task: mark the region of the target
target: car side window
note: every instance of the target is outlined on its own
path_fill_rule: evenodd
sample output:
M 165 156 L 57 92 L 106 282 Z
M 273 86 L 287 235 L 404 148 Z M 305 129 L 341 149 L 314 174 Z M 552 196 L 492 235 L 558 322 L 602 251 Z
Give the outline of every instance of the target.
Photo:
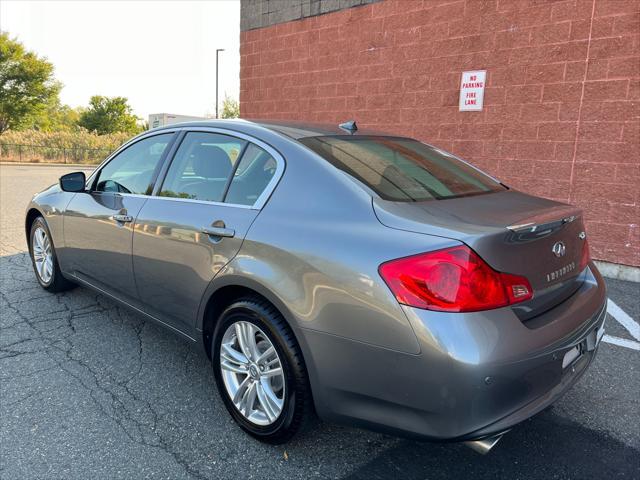
M 103 167 L 94 183 L 96 191 L 105 192 L 114 192 L 134 194 L 151 194 L 154 172 L 159 165 L 163 155 L 174 133 L 167 133 L 146 138 L 135 143 L 118 154 Z
M 173 159 L 159 194 L 161 196 L 207 201 L 222 202 L 227 182 L 233 171 L 235 163 L 247 142 L 231 136 L 206 132 L 189 132 L 185 136 Z
M 241 159 L 232 181 L 225 199 L 225 203 L 244 205 L 253 205 L 265 189 L 275 174 L 277 165 L 276 160 L 267 152 L 263 149 L 250 143 Z

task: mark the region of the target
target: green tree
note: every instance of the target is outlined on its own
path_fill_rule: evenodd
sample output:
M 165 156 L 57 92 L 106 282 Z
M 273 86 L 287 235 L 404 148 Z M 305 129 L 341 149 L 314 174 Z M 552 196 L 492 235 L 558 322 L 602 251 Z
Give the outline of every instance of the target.
M 133 134 L 140 132 L 141 128 L 138 124 L 138 118 L 132 113 L 132 109 L 128 104 L 127 98 L 123 97 L 108 97 L 95 95 L 91 97 L 89 107 L 81 113 L 78 124 L 82 127 L 90 131 L 94 131 L 100 135 L 121 132 Z
M 44 58 L 38 57 L 35 53 L 26 51 L 22 44 L 14 39 L 9 38 L 8 33 L 0 32 L 0 135 L 10 128 L 15 129 L 30 125 L 34 117 L 41 113 L 53 100 L 57 99 L 62 84 L 55 81 L 53 74 L 54 66 Z
M 58 98 L 53 98 L 49 103 L 40 113 L 33 117 L 29 128 L 36 130 L 47 132 L 66 131 L 76 131 L 80 128 L 78 124 L 81 115 L 83 111 L 82 107 L 74 108 L 60 103 Z
M 238 118 L 240 113 L 239 104 L 235 99 L 225 96 L 223 103 L 222 113 L 221 114 L 221 118 L 226 119 L 234 118 Z

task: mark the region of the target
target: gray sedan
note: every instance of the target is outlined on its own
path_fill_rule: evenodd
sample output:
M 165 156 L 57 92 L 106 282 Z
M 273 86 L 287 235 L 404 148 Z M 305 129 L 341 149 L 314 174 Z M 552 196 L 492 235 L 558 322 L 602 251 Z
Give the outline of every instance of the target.
M 285 442 L 317 415 L 322 419 L 431 440 L 462 441 L 486 453 L 508 429 L 553 403 L 580 378 L 594 358 L 603 330 L 606 300 L 605 284 L 590 258 L 581 211 L 571 206 L 517 192 L 446 151 L 405 137 L 358 131 L 355 121 L 336 126 L 257 121 L 211 121 L 173 125 L 148 131 L 129 141 L 103 162 L 88 179 L 80 172 L 62 176 L 59 183 L 36 195 L 27 208 L 25 228 L 36 277 L 43 288 L 56 293 L 80 284 L 95 289 L 202 347 L 212 364 L 219 392 L 232 417 L 246 432 L 268 443 Z

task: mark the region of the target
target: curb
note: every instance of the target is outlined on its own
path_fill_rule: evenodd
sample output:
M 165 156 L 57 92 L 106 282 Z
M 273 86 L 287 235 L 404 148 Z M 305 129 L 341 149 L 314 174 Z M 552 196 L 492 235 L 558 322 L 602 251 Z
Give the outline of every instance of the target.
M 640 267 L 637 267 L 619 264 L 596 260 L 593 260 L 603 277 L 632 282 L 636 283 L 640 282 Z
M 95 169 L 98 165 L 81 164 L 61 163 L 30 162 L 0 162 L 0 166 L 34 166 L 57 167 L 69 167 L 87 169 Z

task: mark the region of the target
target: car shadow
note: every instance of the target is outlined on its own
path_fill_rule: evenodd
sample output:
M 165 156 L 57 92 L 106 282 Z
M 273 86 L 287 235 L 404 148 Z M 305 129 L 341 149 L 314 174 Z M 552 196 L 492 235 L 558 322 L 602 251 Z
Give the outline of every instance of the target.
M 551 408 L 516 427 L 504 436 L 489 454 L 483 456 L 460 444 L 448 444 L 426 443 L 404 440 L 351 473 L 346 479 L 353 480 L 362 479 L 373 480 L 397 477 L 403 480 L 421 479 L 482 478 L 516 478 L 539 479 L 564 478 L 596 479 L 617 478 L 640 478 L 640 452 L 601 432 L 593 430 L 554 414 Z

